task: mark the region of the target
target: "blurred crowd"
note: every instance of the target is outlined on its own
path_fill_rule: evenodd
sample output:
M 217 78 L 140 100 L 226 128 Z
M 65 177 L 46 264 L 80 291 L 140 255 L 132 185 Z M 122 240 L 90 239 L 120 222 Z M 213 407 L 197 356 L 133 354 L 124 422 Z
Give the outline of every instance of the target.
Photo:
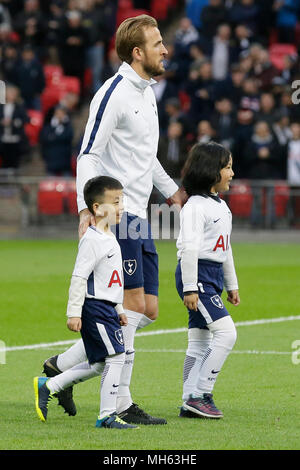
M 300 18 L 300 0 L 189 0 L 183 1 L 163 0 L 159 2 L 124 0 L 51 0 L 44 2 L 37 0 L 1 0 L 0 5 L 0 28 L 1 78 L 7 85 L 6 104 L 0 106 L 0 155 L 2 167 L 19 167 L 21 155 L 27 153 L 30 145 L 26 139 L 26 124 L 30 119 L 27 112 L 34 110 L 43 113 L 43 123 L 39 136 L 39 142 L 47 174 L 72 174 L 71 155 L 77 152 L 78 142 L 74 144 L 73 112 L 79 112 L 82 103 L 87 102 L 103 82 L 117 71 L 120 63 L 113 46 L 113 40 L 121 9 L 123 15 L 136 9 L 154 14 L 153 6 L 168 4 L 169 11 L 181 7 L 181 19 L 176 18 L 171 35 L 167 17 L 159 22 L 163 35 L 168 25 L 168 35 L 165 41 L 168 52 L 165 62 L 165 72 L 153 87 L 158 105 L 160 125 L 158 156 L 166 170 L 172 177 L 179 178 L 188 151 L 194 143 L 215 140 L 233 151 L 235 178 L 260 179 L 287 179 L 291 185 L 300 186 Z M 64 75 L 76 77 L 80 84 L 78 96 L 67 92 L 59 102 L 45 112 L 42 98 L 46 88 L 45 64 L 60 64 Z

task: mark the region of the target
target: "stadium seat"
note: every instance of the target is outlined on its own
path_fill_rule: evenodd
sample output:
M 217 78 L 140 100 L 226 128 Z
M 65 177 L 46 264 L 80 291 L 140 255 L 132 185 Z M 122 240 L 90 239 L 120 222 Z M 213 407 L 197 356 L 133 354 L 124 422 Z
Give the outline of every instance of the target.
M 46 81 L 46 86 L 55 86 L 59 85 L 60 79 L 62 78 L 63 74 L 63 70 L 61 66 L 57 65 L 46 64 L 43 68 Z
M 54 106 L 60 101 L 61 97 L 61 92 L 60 88 L 56 86 L 51 86 L 53 87 L 46 87 L 42 93 L 41 96 L 42 111 L 44 115 L 46 114 L 48 110 Z
M 291 44 L 279 43 L 273 43 L 269 48 L 269 50 L 270 60 L 274 66 L 280 70 L 284 70 L 284 58 L 286 55 L 295 54 L 297 53 L 297 49 L 295 45 Z
M 25 124 L 24 128 L 26 135 L 28 138 L 30 145 L 33 146 L 37 145 L 39 141 L 39 135 L 43 125 L 43 114 L 41 111 L 33 110 L 27 110 L 27 113 L 30 119 L 30 121 L 29 122 Z
M 48 179 L 40 182 L 38 190 L 37 200 L 38 204 L 38 213 L 44 215 L 59 215 L 64 213 L 64 202 L 65 194 L 67 189 L 67 185 L 66 181 L 62 180 L 52 179 Z
M 66 93 L 70 92 L 74 93 L 78 95 L 80 94 L 80 81 L 77 77 L 71 76 L 62 76 L 61 78 L 58 86 L 61 92 L 61 97 Z
M 77 200 L 76 181 L 75 179 L 67 182 L 66 191 L 65 193 L 66 205 L 67 212 L 70 214 L 78 215 Z
M 161 21 L 166 19 L 168 14 L 168 12 L 170 5 L 170 1 L 168 0 L 152 0 L 151 5 L 150 13 L 156 20 Z
M 239 217 L 246 218 L 250 217 L 252 205 L 253 197 L 250 185 L 246 182 L 239 182 L 241 183 L 236 183 L 231 186 L 230 192 L 228 196 L 228 205 L 233 215 Z
M 144 14 L 149 14 L 149 12 L 148 10 L 140 9 L 136 9 L 132 8 L 134 9 L 124 10 L 118 10 L 117 15 L 117 26 L 119 26 L 124 20 L 128 18 L 133 17 Z
M 274 197 L 275 213 L 277 217 L 283 217 L 287 216 L 287 212 L 288 204 L 290 196 L 290 190 L 287 184 L 277 184 L 274 189 L 275 191 Z

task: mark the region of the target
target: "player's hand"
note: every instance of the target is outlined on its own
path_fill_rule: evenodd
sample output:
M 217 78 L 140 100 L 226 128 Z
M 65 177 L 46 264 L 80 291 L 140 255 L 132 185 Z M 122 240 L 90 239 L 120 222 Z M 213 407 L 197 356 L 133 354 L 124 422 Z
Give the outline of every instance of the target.
M 180 187 L 167 201 L 167 202 L 169 205 L 173 205 L 173 204 L 178 206 L 180 210 L 186 202 L 188 198 L 188 196 L 184 188 L 182 187 Z
M 78 332 L 81 330 L 82 322 L 80 317 L 70 317 L 72 318 L 68 318 L 67 322 L 67 326 L 71 331 Z
M 198 294 L 194 293 L 188 295 L 184 295 L 184 297 L 183 301 L 185 306 L 190 310 L 192 310 L 197 311 L 198 307 Z
M 236 306 L 240 304 L 239 290 L 232 290 L 227 292 L 228 294 L 227 301 L 231 303 Z
M 80 240 L 90 225 L 94 225 L 95 223 L 95 219 L 88 209 L 83 209 L 79 214 L 79 226 L 78 230 L 79 238 Z
M 123 326 L 127 326 L 128 324 L 128 320 L 126 315 L 124 314 L 120 314 L 119 317 L 120 321 L 120 325 Z

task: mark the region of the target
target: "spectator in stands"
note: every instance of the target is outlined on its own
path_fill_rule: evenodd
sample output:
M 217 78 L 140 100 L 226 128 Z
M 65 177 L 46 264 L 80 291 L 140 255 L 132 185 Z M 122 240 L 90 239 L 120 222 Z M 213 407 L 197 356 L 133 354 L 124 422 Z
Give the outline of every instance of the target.
M 260 21 L 259 9 L 259 5 L 253 0 L 241 0 L 236 2 L 235 1 L 229 12 L 229 20 L 234 27 L 238 25 L 238 24 L 242 24 L 246 26 L 254 35 L 258 29 L 259 19 Z
M 268 123 L 265 121 L 260 121 L 255 124 L 253 134 L 249 143 L 245 151 L 245 156 L 248 167 L 247 176 L 250 180 L 265 180 L 280 179 L 280 161 L 281 155 L 275 139 L 270 130 Z M 263 193 L 262 188 L 257 186 L 253 183 L 252 187 L 253 199 L 251 218 L 252 226 L 257 227 L 262 226 L 263 220 L 262 209 Z M 266 218 L 267 226 L 273 227 L 275 223 L 275 211 L 273 202 L 274 194 L 274 189 L 271 185 L 266 188 L 266 199 L 267 209 Z
M 236 178 L 244 178 L 248 177 L 245 159 L 245 149 L 247 145 L 251 138 L 253 132 L 254 118 L 254 114 L 253 110 L 245 107 L 240 107 L 237 111 L 237 121 L 234 134 L 234 141 L 232 153 L 233 153 L 235 164 L 235 174 Z
M 89 44 L 89 39 L 87 30 L 82 26 L 82 13 L 78 10 L 70 10 L 66 12 L 67 22 L 60 31 L 59 40 L 59 50 L 60 62 L 63 68 L 65 75 L 77 77 L 80 81 L 81 87 L 81 97 L 83 97 L 84 87 L 84 75 L 86 64 L 86 51 Z
M 299 69 L 298 58 L 297 54 L 287 54 L 289 55 L 285 55 L 283 60 L 284 62 L 284 68 L 282 71 L 280 76 L 285 84 L 291 84 L 293 80 L 297 78 L 297 76 L 299 73 Z
M 11 16 L 8 9 L 1 2 L 0 7 L 0 26 L 1 30 L 3 28 L 7 30 L 11 31 L 11 27 L 12 25 L 11 20 Z
M 256 59 L 254 63 L 253 70 L 254 75 L 258 81 L 260 90 L 265 91 L 270 91 L 272 88 L 272 80 L 280 74 L 279 70 L 272 64 L 270 60 L 269 53 L 266 49 L 262 48 L 258 50 Z
M 18 80 L 18 73 L 19 55 L 18 46 L 13 43 L 7 43 L 6 45 L 2 46 L 1 51 L 1 72 L 2 78 L 6 83 L 17 84 Z
M 27 109 L 31 109 L 40 110 L 41 108 L 40 96 L 45 86 L 45 78 L 42 65 L 35 55 L 34 48 L 28 44 L 24 46 L 24 47 L 21 53 L 21 59 L 17 68 L 17 78 L 16 83 L 20 89 L 22 98 L 23 98 Z
M 159 140 L 157 157 L 170 176 L 173 178 L 180 178 L 182 168 L 184 164 L 187 154 L 187 144 L 184 137 L 183 132 L 183 128 L 182 124 L 178 121 L 173 121 L 168 125 L 167 134 L 166 136 L 161 135 Z
M 249 52 L 253 39 L 253 34 L 251 30 L 246 25 L 242 24 L 239 24 L 235 27 L 234 32 L 234 59 L 236 63 L 241 53 L 245 52 Z
M 46 25 L 45 18 L 40 8 L 39 0 L 24 0 L 24 10 L 19 12 L 16 16 L 13 22 L 13 28 L 20 36 L 21 42 L 24 46 L 24 44 L 30 44 L 34 49 L 37 53 L 39 58 L 42 60 L 45 54 L 44 48 L 45 40 Z
M 216 89 L 215 82 L 212 77 L 212 71 L 211 62 L 208 60 L 204 60 L 200 65 L 198 70 L 192 70 L 189 75 L 189 79 L 185 85 L 185 92 L 189 95 L 191 104 L 188 112 L 188 116 L 191 122 L 191 126 L 195 128 L 200 120 L 205 120 L 210 119 L 210 117 L 214 108 L 214 104 Z
M 45 39 L 46 47 L 53 47 L 57 48 L 58 44 L 60 28 L 63 26 L 64 12 L 63 6 L 64 8 L 63 0 L 52 0 L 49 5 L 49 11 L 45 19 L 46 29 L 46 35 Z
M 297 203 L 300 199 L 300 122 L 293 122 L 291 126 L 292 137 L 288 145 L 287 156 L 287 178 L 288 182 L 291 186 L 291 190 L 292 192 L 290 202 L 290 224 L 292 225 L 296 223 L 296 219 L 300 216 L 299 209 L 299 202 Z M 297 212 L 297 207 L 298 205 L 298 215 Z
M 287 111 L 282 109 L 283 110 L 276 110 L 274 113 L 274 121 L 272 127 L 272 131 L 276 140 L 281 155 L 280 160 L 281 163 L 280 168 L 281 178 L 286 180 L 287 166 L 287 150 L 288 144 L 292 136 L 292 130 L 291 132 L 289 117 Z
M 299 0 L 275 0 L 273 7 L 276 14 L 276 26 L 278 31 L 279 37 L 279 42 L 284 43 L 295 43 L 295 31 L 298 20 L 300 9 L 300 4 Z
M 215 110 L 212 115 L 211 120 L 212 127 L 216 130 L 218 142 L 228 149 L 232 151 L 234 139 L 234 132 L 236 124 L 235 112 L 233 108 L 233 103 L 225 96 L 216 100 L 215 105 Z
M 243 85 L 246 75 L 238 63 L 236 63 L 231 66 L 229 76 L 223 81 L 218 84 L 216 88 L 216 96 L 221 99 L 223 96 L 227 96 L 237 109 L 239 107 L 243 93 Z
M 254 126 L 254 130 L 249 143 L 246 149 L 245 155 L 247 160 L 248 168 L 247 174 L 250 179 L 279 179 L 281 175 L 279 170 L 280 156 L 279 148 L 275 139 L 271 132 L 269 125 L 266 121 L 259 121 Z
M 180 100 L 176 97 L 175 97 L 167 100 L 166 99 L 165 106 L 166 126 L 168 127 L 170 123 L 175 122 L 179 122 L 182 126 L 182 130 L 184 138 L 190 131 L 191 130 L 185 113 L 182 111 L 181 106 Z M 162 129 L 162 134 L 165 134 L 164 129 Z
M 174 40 L 174 55 L 178 64 L 179 72 L 182 79 L 187 75 L 189 69 L 190 63 L 190 57 L 189 50 L 191 45 L 195 43 L 199 40 L 199 34 L 195 27 L 192 24 L 188 17 L 184 17 L 180 20 L 178 29 L 175 31 Z
M 280 104 L 279 106 L 281 110 L 285 110 L 288 114 L 291 122 L 297 121 L 300 122 L 300 107 L 299 105 L 295 105 L 292 100 L 292 95 L 294 91 L 291 87 L 292 86 L 286 86 L 281 94 Z
M 107 1 L 97 2 L 94 0 L 85 0 L 82 25 L 88 30 L 90 43 L 86 50 L 87 58 L 87 66 L 92 70 L 92 87 L 91 92 L 93 96 L 102 84 L 102 77 L 104 62 L 104 57 L 106 49 L 112 34 L 110 28 L 109 20 L 107 12 L 108 5 Z
M 60 176 L 71 176 L 71 170 L 72 145 L 73 133 L 73 127 L 69 118 L 68 114 L 63 106 L 58 106 L 55 110 L 50 123 L 46 123 L 41 130 L 40 139 L 42 155 L 45 162 L 47 174 L 53 176 L 53 175 Z
M 216 35 L 217 29 L 219 25 L 228 22 L 228 12 L 224 4 L 223 0 L 209 0 L 209 4 L 202 9 L 201 16 L 200 18 L 202 23 L 201 37 L 206 38 L 212 38 Z
M 25 124 L 29 121 L 26 111 L 20 100 L 20 96 L 19 89 L 11 84 L 6 87 L 6 102 L 4 105 L 0 105 L 0 155 L 2 163 L 2 168 L 9 168 L 18 169 L 20 165 L 22 157 L 28 154 L 29 148 L 28 141 L 24 129 Z
M 213 39 L 212 43 L 211 54 L 209 54 L 211 58 L 212 66 L 212 76 L 214 80 L 224 80 L 228 77 L 229 68 L 233 59 L 233 51 L 232 47 L 230 43 L 231 34 L 231 30 L 230 25 L 226 24 L 222 24 L 218 26 L 217 33 Z
M 166 115 L 165 106 L 166 102 L 171 98 L 177 98 L 177 90 L 174 84 L 166 79 L 164 73 L 156 78 L 156 83 L 152 87 L 156 98 L 159 121 L 160 128 L 162 132 L 166 132 L 168 124 L 168 116 Z
M 266 121 L 271 128 L 274 121 L 275 116 L 274 112 L 275 112 L 276 105 L 274 97 L 272 93 L 263 92 L 260 96 L 260 108 L 258 112 L 256 113 L 255 118 L 256 121 Z
M 109 49 L 107 61 L 103 68 L 101 80 L 103 82 L 114 75 L 118 70 L 121 64 L 121 62 L 115 49 L 116 48 Z
M 211 141 L 217 141 L 216 135 L 216 131 L 212 126 L 209 120 L 202 120 L 198 123 L 197 130 L 196 143 L 207 143 Z
M 260 97 L 258 84 L 256 79 L 254 78 L 249 77 L 244 80 L 242 87 L 242 93 L 240 105 L 245 108 L 251 109 L 252 111 L 257 112 L 259 111 L 260 107 Z

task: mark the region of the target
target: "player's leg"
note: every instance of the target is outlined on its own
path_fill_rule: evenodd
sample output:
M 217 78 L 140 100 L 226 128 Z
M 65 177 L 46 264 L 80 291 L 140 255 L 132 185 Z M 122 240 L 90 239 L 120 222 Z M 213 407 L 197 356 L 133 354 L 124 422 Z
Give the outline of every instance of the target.
M 82 339 L 81 339 L 61 354 L 51 357 L 46 360 L 43 365 L 43 371 L 47 377 L 53 377 L 83 362 L 87 359 L 86 353 Z M 72 416 L 76 415 L 76 406 L 73 399 L 73 387 L 71 386 L 54 395 L 58 397 L 58 404 L 64 408 L 65 412 Z
M 138 427 L 125 422 L 118 416 L 116 412 L 117 396 L 121 373 L 125 358 L 125 354 L 123 353 L 118 355 L 108 356 L 105 360 L 105 366 L 101 380 L 100 403 L 100 413 L 96 425 L 97 428 L 108 428 L 125 429 L 136 428 Z

